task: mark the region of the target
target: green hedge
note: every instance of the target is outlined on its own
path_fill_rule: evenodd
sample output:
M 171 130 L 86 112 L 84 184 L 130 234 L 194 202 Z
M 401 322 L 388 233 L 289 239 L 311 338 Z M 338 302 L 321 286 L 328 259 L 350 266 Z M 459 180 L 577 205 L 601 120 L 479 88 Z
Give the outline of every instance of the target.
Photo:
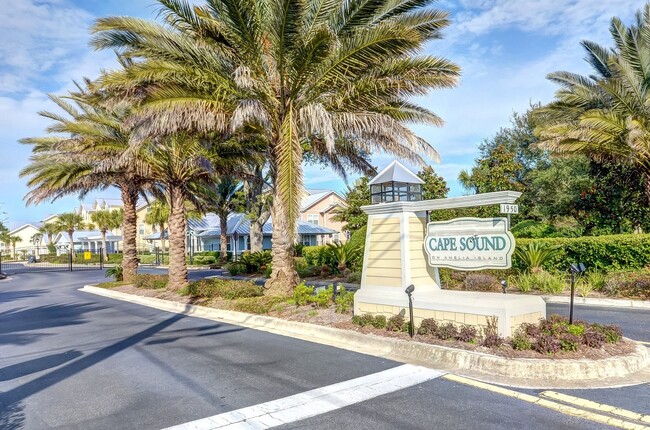
M 532 242 L 543 243 L 552 246 L 557 246 L 557 252 L 542 266 L 546 269 L 566 272 L 569 268 L 569 264 L 581 262 L 589 269 L 594 269 L 606 272 L 624 269 L 639 269 L 650 265 L 650 234 L 628 234 L 624 235 L 593 236 L 574 238 L 516 239 L 517 246 L 525 246 Z M 524 268 L 521 262 L 513 255 L 513 267 L 519 269 Z

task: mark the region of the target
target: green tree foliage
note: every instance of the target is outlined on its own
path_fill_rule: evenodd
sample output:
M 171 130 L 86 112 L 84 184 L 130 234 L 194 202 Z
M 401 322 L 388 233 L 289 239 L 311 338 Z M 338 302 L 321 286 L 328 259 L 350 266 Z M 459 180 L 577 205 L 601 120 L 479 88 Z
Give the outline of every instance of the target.
M 447 184 L 443 177 L 437 174 L 431 166 L 427 166 L 417 173 L 417 176 L 424 181 L 422 188 L 422 199 L 425 200 L 446 198 L 449 191 Z
M 360 207 L 370 205 L 371 201 L 369 182 L 369 177 L 363 176 L 355 182 L 353 187 L 349 187 L 345 194 L 345 206 L 336 209 L 336 212 L 332 219 L 344 223 L 343 229 L 350 232 L 351 234 L 367 224 L 368 216 Z

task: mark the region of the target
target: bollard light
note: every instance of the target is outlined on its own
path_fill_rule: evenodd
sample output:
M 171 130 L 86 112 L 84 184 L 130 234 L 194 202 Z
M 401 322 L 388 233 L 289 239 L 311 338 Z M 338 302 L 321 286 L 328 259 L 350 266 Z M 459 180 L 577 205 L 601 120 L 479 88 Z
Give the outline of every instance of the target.
M 502 287 L 503 293 L 504 294 L 506 294 L 506 289 L 507 291 L 508 284 L 507 280 L 504 279 L 500 282 Z
M 413 338 L 414 336 L 414 322 L 413 309 L 412 292 L 413 294 L 415 288 L 413 284 L 411 284 L 406 288 L 405 292 L 408 296 L 409 302 L 409 318 L 410 316 L 409 333 L 410 337 Z
M 570 263 L 571 282 L 571 286 L 570 307 L 569 324 L 573 323 L 574 296 L 575 288 L 575 275 L 577 274 L 584 273 L 586 269 L 583 263 L 576 263 L 578 264 Z

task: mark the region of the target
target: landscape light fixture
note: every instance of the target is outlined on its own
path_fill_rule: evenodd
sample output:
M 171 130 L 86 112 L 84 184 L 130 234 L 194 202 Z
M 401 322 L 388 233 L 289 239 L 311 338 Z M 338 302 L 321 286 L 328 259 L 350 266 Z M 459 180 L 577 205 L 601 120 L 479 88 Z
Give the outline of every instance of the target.
M 575 275 L 583 273 L 586 271 L 585 265 L 582 263 L 570 263 L 571 282 L 571 286 L 570 307 L 569 324 L 573 324 L 574 295 L 575 289 Z
M 410 316 L 409 333 L 410 337 L 413 338 L 414 336 L 414 324 L 413 307 L 412 292 L 413 294 L 415 288 L 413 284 L 411 284 L 405 289 L 405 293 L 408 295 L 409 303 L 409 318 Z
M 502 287 L 503 293 L 504 294 L 506 294 L 506 289 L 507 291 L 508 284 L 507 280 L 503 279 L 500 283 Z

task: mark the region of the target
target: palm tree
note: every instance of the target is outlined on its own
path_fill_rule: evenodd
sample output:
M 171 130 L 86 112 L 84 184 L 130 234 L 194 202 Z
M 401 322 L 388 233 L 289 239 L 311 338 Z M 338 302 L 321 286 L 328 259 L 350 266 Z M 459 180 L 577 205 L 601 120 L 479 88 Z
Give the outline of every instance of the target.
M 91 219 L 95 225 L 100 230 L 102 237 L 103 260 L 108 261 L 108 255 L 106 243 L 106 235 L 108 231 L 118 228 L 123 224 L 124 212 L 121 210 L 101 210 L 91 213 Z
M 273 271 L 267 285 L 269 294 L 285 294 L 298 283 L 293 257 L 303 183 L 301 166 L 305 147 L 336 160 L 337 143 L 344 143 L 355 152 L 385 151 L 423 164 L 423 157 L 438 158 L 434 149 L 405 126 L 408 121 L 441 126 L 442 120 L 431 111 L 410 101 L 410 97 L 424 94 L 431 89 L 455 86 L 460 68 L 443 58 L 416 54 L 424 49 L 426 43 L 441 36 L 441 30 L 448 25 L 447 14 L 429 7 L 431 0 L 397 1 L 391 0 L 289 0 L 270 2 L 263 0 L 207 0 L 205 5 L 193 6 L 182 0 L 159 0 L 164 24 L 134 18 L 112 17 L 97 20 L 93 45 L 100 49 L 115 49 L 134 61 L 130 68 L 105 74 L 101 81 L 107 89 L 128 91 L 146 88 L 144 103 L 138 114 L 143 136 L 165 134 L 184 130 L 225 134 L 245 126 L 255 128 L 267 144 L 266 151 L 273 180 Z
M 29 176 L 28 185 L 31 189 L 26 198 L 28 204 L 38 204 L 44 201 L 53 201 L 65 195 L 78 193 L 80 197 L 92 190 L 114 186 L 120 190 L 124 208 L 122 231 L 123 235 L 123 269 L 125 282 L 134 282 L 137 269 L 137 255 L 136 246 L 137 224 L 136 206 L 139 196 L 151 186 L 145 164 L 131 162 L 138 155 L 137 151 L 130 150 L 128 159 L 122 157 L 129 147 L 132 131 L 126 121 L 130 113 L 130 106 L 123 102 L 107 103 L 106 95 L 99 97 L 86 88 L 78 87 L 80 91 L 69 93 L 67 97 L 49 96 L 67 114 L 67 118 L 52 112 L 40 112 L 40 115 L 55 121 L 47 130 L 52 136 L 22 139 L 21 143 L 33 145 L 30 164 L 21 171 L 21 176 Z
M 213 200 L 210 203 L 220 220 L 220 261 L 224 264 L 227 260 L 227 225 L 228 217 L 235 209 L 238 203 L 235 199 L 235 197 L 240 188 L 240 183 L 232 178 L 228 177 L 224 177 L 215 184 Z
M 15 235 L 7 235 L 6 238 L 6 243 L 10 244 L 12 248 L 12 253 L 13 251 L 12 258 L 16 260 L 16 245 L 17 243 L 22 241 L 22 237 Z
M 164 235 L 165 227 L 169 219 L 169 206 L 165 202 L 160 200 L 156 200 L 151 204 L 147 213 L 145 217 L 145 222 L 153 226 L 157 227 L 160 233 L 161 251 L 164 255 L 165 248 L 165 240 Z
M 52 244 L 54 235 L 56 234 L 55 227 L 53 223 L 46 223 L 40 227 L 39 230 L 40 233 L 47 236 L 48 245 Z
M 559 153 L 582 153 L 597 161 L 617 160 L 631 163 L 639 167 L 645 177 L 647 198 L 650 204 L 650 103 L 650 85 L 650 4 L 646 4 L 643 13 L 638 12 L 634 23 L 628 27 L 617 18 L 611 20 L 610 31 L 615 46 L 610 49 L 589 41 L 581 42 L 586 54 L 586 60 L 592 68 L 592 73 L 587 76 L 566 72 L 551 73 L 548 78 L 560 86 L 553 102 L 534 111 L 534 119 L 537 125 L 536 132 L 540 137 L 540 146 Z
M 68 234 L 70 246 L 70 252 L 71 256 L 74 256 L 74 240 L 73 235 L 75 231 L 83 230 L 89 227 L 87 223 L 84 222 L 83 217 L 79 214 L 72 212 L 60 214 L 54 224 L 56 228 L 57 232 L 65 232 Z

